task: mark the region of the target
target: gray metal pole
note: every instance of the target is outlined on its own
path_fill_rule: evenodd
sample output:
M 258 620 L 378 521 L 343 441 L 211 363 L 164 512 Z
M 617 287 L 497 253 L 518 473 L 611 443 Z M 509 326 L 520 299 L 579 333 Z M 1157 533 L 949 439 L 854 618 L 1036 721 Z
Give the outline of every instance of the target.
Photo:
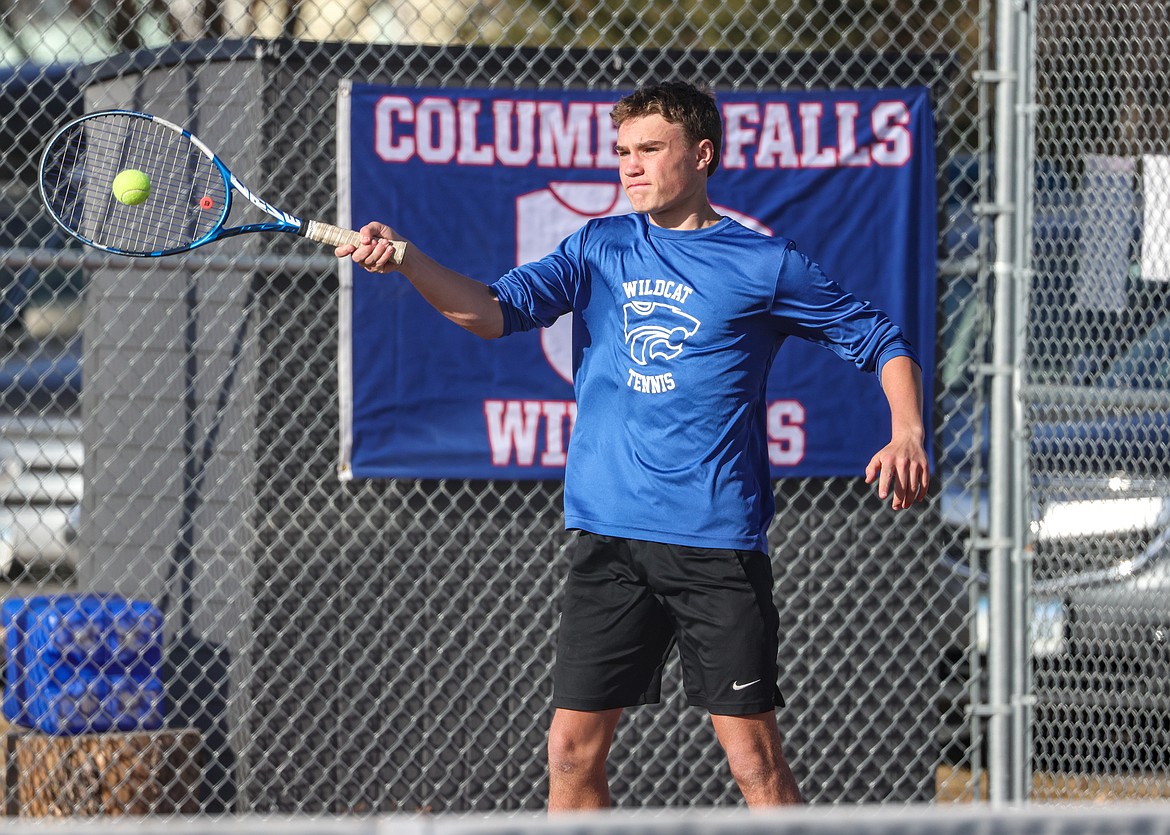
M 1028 421 L 1021 389 L 1026 385 L 1027 328 L 1031 274 L 1032 231 L 1035 179 L 1033 174 L 1034 138 L 1034 18 L 1031 0 L 1017 0 L 1017 55 L 1016 124 L 1017 130 L 1015 191 L 1017 208 L 1014 240 L 1015 282 L 1015 302 L 1013 306 L 1014 339 L 1013 412 L 1013 483 L 1015 487 L 1013 510 L 1012 610 L 1017 628 L 1012 630 L 1011 733 L 1011 800 L 1018 805 L 1029 798 L 1031 787 L 1031 730 L 1033 690 L 1032 683 L 1030 612 L 1032 571 L 1029 521 L 1030 467 Z
M 994 281 L 990 411 L 988 587 L 989 611 L 988 688 L 988 789 L 991 805 L 1002 805 L 1010 801 L 1011 785 L 1010 721 L 1012 628 L 1011 595 L 1011 559 L 1013 551 L 1013 421 L 1015 361 L 1015 246 L 1016 104 L 1016 36 L 1017 8 L 1014 0 L 996 0 L 996 67 L 989 80 L 995 84 L 994 160 L 995 188 L 992 208 L 995 253 L 992 270 Z

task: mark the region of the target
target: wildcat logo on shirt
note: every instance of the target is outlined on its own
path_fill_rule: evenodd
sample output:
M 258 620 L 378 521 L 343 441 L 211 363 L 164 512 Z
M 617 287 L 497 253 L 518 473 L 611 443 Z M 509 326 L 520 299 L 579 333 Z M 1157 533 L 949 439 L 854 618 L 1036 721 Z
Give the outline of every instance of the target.
M 656 302 L 635 301 L 625 304 L 625 342 L 630 345 L 630 356 L 636 364 L 645 366 L 653 359 L 671 360 L 682 352 L 683 342 L 697 331 L 700 322 L 674 306 Z
M 697 332 L 701 322 L 683 311 L 675 304 L 657 301 L 633 300 L 624 305 L 624 335 L 631 359 L 638 366 L 645 367 L 656 361 L 671 361 L 682 353 L 685 341 Z M 673 302 L 683 303 L 694 290 L 676 282 L 660 280 L 638 280 L 623 283 L 627 297 L 650 295 L 666 298 Z M 675 390 L 676 384 L 671 373 L 645 374 L 631 367 L 626 384 L 636 392 L 657 394 Z

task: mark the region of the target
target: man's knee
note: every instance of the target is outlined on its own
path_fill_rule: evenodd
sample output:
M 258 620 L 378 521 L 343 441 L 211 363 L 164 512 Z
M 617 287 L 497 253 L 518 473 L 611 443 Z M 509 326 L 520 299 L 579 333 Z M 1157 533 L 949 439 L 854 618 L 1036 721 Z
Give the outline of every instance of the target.
M 597 738 L 565 730 L 551 730 L 549 736 L 547 753 L 550 770 L 560 773 L 570 773 L 593 770 L 604 765 L 607 755 L 607 746 L 603 746 Z
M 727 716 L 712 716 L 713 721 L 733 776 L 741 786 L 765 786 L 775 781 L 778 775 L 782 778 L 789 770 L 784 755 L 781 739 L 773 712 L 743 717 Z
M 740 744 L 726 749 L 728 764 L 733 777 L 740 786 L 765 786 L 776 780 L 782 769 L 787 767 L 780 748 L 762 742 L 757 744 Z
M 565 774 L 597 771 L 605 767 L 616 721 L 602 715 L 565 715 L 559 712 L 553 721 L 549 731 L 547 752 L 550 771 Z

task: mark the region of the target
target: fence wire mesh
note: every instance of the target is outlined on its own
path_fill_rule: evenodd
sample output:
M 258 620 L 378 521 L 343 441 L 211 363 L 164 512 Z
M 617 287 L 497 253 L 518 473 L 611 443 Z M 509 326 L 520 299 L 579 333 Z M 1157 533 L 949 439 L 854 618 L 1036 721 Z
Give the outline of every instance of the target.
M 337 267 L 305 243 L 237 240 L 204 255 L 147 264 L 82 252 L 48 218 L 35 191 L 37 154 L 54 124 L 101 107 L 134 107 L 191 125 L 255 190 L 277 205 L 317 210 L 337 205 L 335 95 L 341 78 L 435 86 L 627 89 L 651 77 L 684 75 L 726 90 L 924 85 L 931 90 L 937 118 L 939 205 L 935 482 L 927 509 L 895 519 L 864 486 L 847 479 L 779 480 L 771 544 L 783 635 L 781 723 L 804 795 L 813 803 L 950 801 L 984 796 L 987 605 L 1013 606 L 1034 637 L 1015 696 L 1036 699 L 1025 729 L 1030 760 L 1017 763 L 1035 798 L 1162 796 L 1167 745 L 1165 343 L 1166 128 L 1165 4 L 1041 3 L 1032 12 L 1036 99 L 1035 178 L 1029 184 L 1028 320 L 1021 390 L 1031 442 L 1019 489 L 1026 498 L 1031 585 L 989 605 L 984 557 L 988 495 L 987 364 L 991 322 L 992 7 L 976 0 L 865 0 L 848 4 L 529 0 L 339 0 L 112 3 L 15 0 L 0 7 L 4 107 L 0 245 L 3 470 L 0 474 L 0 561 L 9 601 L 56 593 L 112 592 L 165 609 L 166 727 L 149 732 L 97 733 L 79 705 L 77 734 L 43 734 L 13 723 L 4 737 L 6 814 L 358 813 L 541 809 L 545 793 L 543 751 L 559 590 L 566 563 L 558 483 L 491 481 L 338 481 Z M 615 799 L 625 807 L 740 803 L 707 719 L 687 707 L 672 663 L 663 705 L 626 716 L 611 760 Z

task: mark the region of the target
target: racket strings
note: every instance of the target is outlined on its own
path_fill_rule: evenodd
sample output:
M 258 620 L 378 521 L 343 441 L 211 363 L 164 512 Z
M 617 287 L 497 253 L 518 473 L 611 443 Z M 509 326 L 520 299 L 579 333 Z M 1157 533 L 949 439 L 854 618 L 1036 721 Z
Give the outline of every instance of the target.
M 105 114 L 81 121 L 57 136 L 46 151 L 41 183 L 46 202 L 59 221 L 87 241 L 107 249 L 136 254 L 149 254 L 184 248 L 214 232 L 226 218 L 228 194 L 223 175 L 209 157 L 185 135 L 151 119 L 131 114 Z M 136 206 L 120 202 L 113 193 L 113 179 L 126 168 L 145 172 L 150 182 L 150 197 Z

